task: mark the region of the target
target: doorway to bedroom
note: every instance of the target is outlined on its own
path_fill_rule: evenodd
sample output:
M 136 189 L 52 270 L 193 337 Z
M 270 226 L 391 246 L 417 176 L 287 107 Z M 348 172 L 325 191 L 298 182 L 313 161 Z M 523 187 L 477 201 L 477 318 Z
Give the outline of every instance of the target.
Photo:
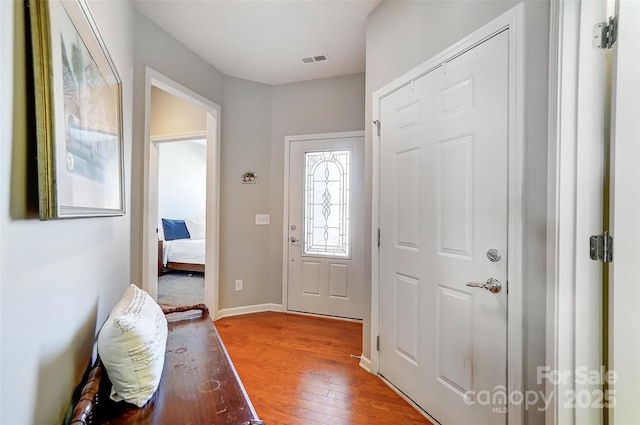
M 145 106 L 145 202 L 143 238 L 143 288 L 161 304 L 178 305 L 205 303 L 214 317 L 217 310 L 219 170 L 219 124 L 220 106 L 147 67 Z
M 204 303 L 204 282 L 206 239 L 206 154 L 207 142 L 205 133 L 202 138 L 171 140 L 152 140 L 158 151 L 158 287 L 157 303 L 174 306 Z M 206 114 L 203 110 L 192 111 L 191 117 L 200 115 L 202 126 L 206 128 Z M 157 99 L 156 92 L 152 90 L 152 130 L 154 121 L 154 106 Z M 171 101 L 175 103 L 180 100 L 173 97 Z M 183 106 L 177 103 L 176 107 Z

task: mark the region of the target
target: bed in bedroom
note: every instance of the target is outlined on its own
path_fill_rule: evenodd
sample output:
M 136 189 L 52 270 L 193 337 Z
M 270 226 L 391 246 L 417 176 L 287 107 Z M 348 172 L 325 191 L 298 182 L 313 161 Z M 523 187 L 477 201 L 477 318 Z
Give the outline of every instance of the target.
M 205 246 L 206 244 L 204 219 L 167 219 L 163 218 L 159 230 L 159 251 L 158 255 L 162 262 L 159 268 L 159 276 L 166 270 L 173 270 L 195 272 L 205 272 Z

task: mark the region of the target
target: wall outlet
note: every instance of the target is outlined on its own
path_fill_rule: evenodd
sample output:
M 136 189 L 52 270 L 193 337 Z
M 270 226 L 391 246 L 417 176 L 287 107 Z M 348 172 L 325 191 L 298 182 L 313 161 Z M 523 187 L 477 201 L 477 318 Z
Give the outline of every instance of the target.
M 270 215 L 268 214 L 256 214 L 255 219 L 255 224 L 258 225 L 269 225 L 270 223 Z
M 235 281 L 235 290 L 238 291 L 242 291 L 243 289 L 243 280 L 239 280 L 241 279 Z

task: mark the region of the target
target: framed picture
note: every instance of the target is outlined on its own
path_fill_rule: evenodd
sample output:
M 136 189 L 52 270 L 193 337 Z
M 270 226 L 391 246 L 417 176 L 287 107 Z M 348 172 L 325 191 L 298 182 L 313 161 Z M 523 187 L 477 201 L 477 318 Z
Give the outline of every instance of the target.
M 31 33 L 33 49 L 35 106 L 37 131 L 39 202 L 41 220 L 67 218 L 124 215 L 124 198 L 122 111 L 122 98 L 121 81 L 100 34 L 87 4 L 84 0 L 29 0 Z

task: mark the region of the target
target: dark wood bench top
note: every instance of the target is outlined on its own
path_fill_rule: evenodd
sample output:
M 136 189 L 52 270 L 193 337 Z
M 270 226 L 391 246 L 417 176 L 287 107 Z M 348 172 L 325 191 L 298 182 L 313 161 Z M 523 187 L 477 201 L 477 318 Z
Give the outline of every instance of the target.
M 99 358 L 92 369 L 73 414 L 71 425 L 104 424 L 169 425 L 182 424 L 205 425 L 265 425 L 259 419 L 233 366 L 205 306 L 201 304 L 196 306 L 163 309 L 168 319 L 168 335 L 165 362 L 161 380 L 158 389 L 150 401 L 141 408 L 124 402 L 114 403 L 109 396 L 111 385 Z M 174 316 L 196 309 L 202 314 L 179 317 Z

